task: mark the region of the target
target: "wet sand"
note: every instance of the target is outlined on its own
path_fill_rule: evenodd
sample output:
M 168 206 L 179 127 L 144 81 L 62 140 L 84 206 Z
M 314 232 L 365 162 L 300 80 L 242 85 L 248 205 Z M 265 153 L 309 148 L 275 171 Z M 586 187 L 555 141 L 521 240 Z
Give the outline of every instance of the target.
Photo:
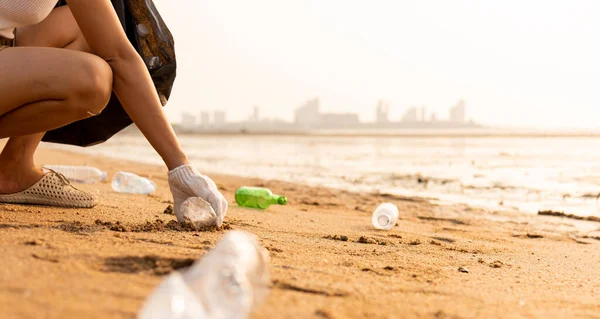
M 113 193 L 108 183 L 76 187 L 100 191 L 101 203 L 95 209 L 71 209 L 0 204 L 0 318 L 134 318 L 143 301 L 165 274 L 188 266 L 212 247 L 228 229 L 243 230 L 256 234 L 271 254 L 272 290 L 266 302 L 253 314 L 253 318 L 600 318 L 600 279 L 598 272 L 600 257 L 600 223 L 552 216 L 528 216 L 511 213 L 486 211 L 464 206 L 438 206 L 421 199 L 382 194 L 359 194 L 338 190 L 310 187 L 291 183 L 244 178 L 210 173 L 230 203 L 224 229 L 201 232 L 177 227 L 174 216 L 164 212 L 171 202 L 165 168 L 44 148 L 37 153 L 38 164 L 83 164 L 96 166 L 113 174 L 118 170 L 127 170 L 153 179 L 158 184 L 158 191 L 150 196 Z M 289 199 L 288 206 L 273 206 L 266 212 L 237 207 L 233 200 L 233 192 L 240 185 L 266 186 Z M 389 231 L 376 231 L 370 224 L 371 211 L 384 200 L 398 204 L 401 216 L 397 226 Z

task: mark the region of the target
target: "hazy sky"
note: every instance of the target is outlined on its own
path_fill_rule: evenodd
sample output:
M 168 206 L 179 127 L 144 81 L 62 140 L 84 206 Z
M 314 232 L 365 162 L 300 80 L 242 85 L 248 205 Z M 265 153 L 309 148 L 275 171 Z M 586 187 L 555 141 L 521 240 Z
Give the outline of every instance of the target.
M 600 89 L 600 18 L 600 1 L 506 0 L 453 1 L 349 0 L 212 0 L 154 0 L 175 37 L 179 64 L 177 81 L 167 112 L 172 120 L 178 121 L 181 111 L 199 112 L 221 109 L 226 111 L 228 120 L 240 120 L 249 117 L 253 105 L 260 105 L 263 117 L 275 117 L 291 120 L 295 108 L 311 97 L 320 97 L 322 111 L 359 113 L 362 120 L 373 120 L 376 101 L 382 98 L 391 102 L 391 117 L 397 120 L 410 105 L 423 105 L 443 118 L 447 117 L 447 108 L 461 98 L 466 99 L 468 116 L 483 124 L 547 127 L 599 127 Z

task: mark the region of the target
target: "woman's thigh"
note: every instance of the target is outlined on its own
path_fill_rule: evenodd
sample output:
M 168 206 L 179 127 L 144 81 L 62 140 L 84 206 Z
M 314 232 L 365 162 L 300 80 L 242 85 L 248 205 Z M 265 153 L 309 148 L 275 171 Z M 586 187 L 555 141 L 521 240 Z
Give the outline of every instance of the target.
M 91 87 L 106 87 L 108 81 L 112 81 L 112 73 L 107 63 L 97 56 L 87 53 L 89 49 L 67 5 L 53 10 L 51 14 L 43 21 L 35 25 L 17 29 L 17 36 L 16 47 L 0 50 L 0 117 L 18 107 L 34 102 L 46 100 L 64 100 L 83 87 L 86 91 Z
M 102 91 L 111 90 L 112 82 L 112 73 L 109 65 L 99 57 L 88 53 L 65 49 L 32 47 L 12 47 L 0 51 L 0 116 L 5 114 L 19 107 L 35 102 L 47 100 L 65 100 L 80 92 L 88 92 L 92 89 L 97 88 Z

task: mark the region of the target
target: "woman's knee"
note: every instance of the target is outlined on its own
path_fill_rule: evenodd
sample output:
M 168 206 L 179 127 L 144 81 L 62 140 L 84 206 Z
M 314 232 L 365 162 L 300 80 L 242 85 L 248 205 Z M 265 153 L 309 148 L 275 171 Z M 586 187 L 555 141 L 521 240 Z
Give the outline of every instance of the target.
M 100 58 L 89 54 L 73 68 L 76 72 L 75 83 L 75 88 L 72 93 L 73 106 L 84 116 L 97 115 L 105 108 L 109 101 L 112 91 L 113 76 L 112 71 L 107 62 Z

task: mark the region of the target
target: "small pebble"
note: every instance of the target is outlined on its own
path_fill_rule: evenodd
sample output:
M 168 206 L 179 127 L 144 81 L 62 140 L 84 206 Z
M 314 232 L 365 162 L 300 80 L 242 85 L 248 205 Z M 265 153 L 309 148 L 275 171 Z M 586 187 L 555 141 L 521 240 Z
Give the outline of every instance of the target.
M 465 273 L 469 273 L 468 269 L 467 269 L 463 267 L 459 267 L 458 270 L 460 272 Z

